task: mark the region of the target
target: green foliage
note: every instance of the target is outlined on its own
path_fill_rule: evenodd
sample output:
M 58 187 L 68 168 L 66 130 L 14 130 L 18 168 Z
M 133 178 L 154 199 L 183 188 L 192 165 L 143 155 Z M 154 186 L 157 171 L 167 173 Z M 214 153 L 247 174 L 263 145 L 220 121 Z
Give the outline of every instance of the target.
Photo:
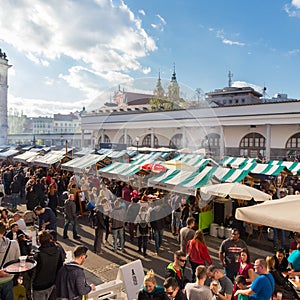
M 150 111 L 163 111 L 176 110 L 181 109 L 180 105 L 177 104 L 172 101 L 170 101 L 166 99 L 152 98 L 149 103 L 150 105 Z

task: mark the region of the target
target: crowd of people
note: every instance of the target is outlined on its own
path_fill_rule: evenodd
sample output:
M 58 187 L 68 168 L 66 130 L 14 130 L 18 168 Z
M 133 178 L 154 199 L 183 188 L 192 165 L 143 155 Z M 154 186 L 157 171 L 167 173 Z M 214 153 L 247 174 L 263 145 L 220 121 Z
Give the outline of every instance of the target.
M 63 239 L 69 239 L 69 226 L 72 226 L 72 238 L 76 240 L 82 239 L 78 233 L 78 215 L 87 214 L 90 225 L 95 229 L 93 251 L 98 255 L 104 255 L 103 244 L 108 244 L 108 236 L 112 236 L 112 251 L 126 253 L 125 240 L 125 228 L 128 232 L 129 242 L 136 243 L 136 251 L 147 257 L 148 253 L 149 239 L 153 240 L 155 255 L 160 255 L 164 232 L 167 222 L 175 239 L 179 241 L 178 250 L 174 254 L 174 259 L 166 267 L 166 274 L 163 286 L 157 286 L 153 269 L 145 277 L 144 284 L 138 296 L 138 300 L 149 299 L 219 299 L 223 300 L 238 299 L 269 299 L 274 294 L 281 292 L 286 299 L 294 299 L 298 296 L 281 275 L 290 268 L 291 275 L 300 273 L 300 235 L 296 234 L 291 249 L 291 254 L 287 260 L 285 250 L 278 249 L 275 256 L 258 259 L 252 265 L 247 245 L 240 237 L 240 231 L 236 228 L 232 229 L 231 236 L 222 242 L 219 249 L 219 261 L 223 269 L 213 264 L 205 239 L 203 231 L 197 229 L 197 221 L 193 216 L 199 209 L 196 198 L 175 193 L 162 193 L 150 188 L 135 190 L 127 183 L 120 181 L 112 181 L 92 175 L 79 176 L 65 171 L 34 167 L 12 166 L 2 166 L 1 172 L 0 199 L 5 196 L 10 206 L 2 209 L 0 219 L 0 259 L 2 266 L 9 261 L 16 259 L 21 255 L 32 256 L 37 262 L 37 267 L 23 276 L 12 276 L 1 269 L 0 274 L 0 298 L 4 300 L 12 300 L 14 290 L 28 299 L 75 299 L 93 290 L 95 286 L 86 284 L 82 268 L 88 249 L 84 246 L 77 247 L 74 251 L 74 261 L 64 264 L 66 253 L 57 239 L 57 215 L 60 210 L 64 214 Z M 37 224 L 39 248 L 33 247 L 29 236 L 25 232 L 27 227 Z M 26 212 L 17 212 L 19 201 L 26 202 Z M 185 276 L 188 271 L 187 262 L 191 268 L 191 276 Z M 24 290 L 19 288 L 24 285 Z
M 189 228 L 189 224 L 193 224 L 193 218 L 188 218 L 187 227 L 180 229 L 180 236 L 189 240 L 181 241 L 181 246 L 186 245 L 186 251 L 179 250 L 174 253 L 174 261 L 167 265 L 166 269 L 165 280 L 162 286 L 157 285 L 153 270 L 147 273 L 144 279 L 144 284 L 138 295 L 138 300 L 146 300 L 150 299 L 161 300 L 165 299 L 180 300 L 194 300 L 203 299 L 207 300 L 256 299 L 262 300 L 277 299 L 299 299 L 297 292 L 289 282 L 288 277 L 299 273 L 297 270 L 297 265 L 293 260 L 287 259 L 285 253 L 282 249 L 277 251 L 275 255 L 256 259 L 253 265 L 251 262 L 250 255 L 247 245 L 240 237 L 238 229 L 232 229 L 231 236 L 222 242 L 219 249 L 219 260 L 224 269 L 220 269 L 217 265 L 213 265 L 201 230 L 194 231 L 194 237 L 187 238 L 186 231 L 194 229 Z M 186 265 L 188 261 L 190 263 L 192 272 L 192 280 L 190 283 L 185 274 L 187 271 Z M 197 250 L 191 255 L 193 247 Z M 195 254 L 198 260 L 193 258 Z

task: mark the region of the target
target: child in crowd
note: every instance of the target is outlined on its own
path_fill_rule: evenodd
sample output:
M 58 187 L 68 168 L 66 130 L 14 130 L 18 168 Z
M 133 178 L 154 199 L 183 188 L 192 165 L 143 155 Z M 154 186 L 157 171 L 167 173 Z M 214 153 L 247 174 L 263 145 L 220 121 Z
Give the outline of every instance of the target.
M 248 288 L 247 285 L 245 277 L 242 275 L 238 275 L 237 277 L 236 275 L 235 281 L 238 288 L 239 289 L 246 289 Z M 238 296 L 238 300 L 248 300 L 249 298 L 249 297 L 245 295 L 239 294 Z

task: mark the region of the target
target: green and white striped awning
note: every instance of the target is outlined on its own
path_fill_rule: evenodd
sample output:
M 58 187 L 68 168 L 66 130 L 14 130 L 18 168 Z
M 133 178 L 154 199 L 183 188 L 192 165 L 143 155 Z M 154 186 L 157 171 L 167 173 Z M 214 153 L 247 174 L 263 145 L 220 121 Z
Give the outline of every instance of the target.
M 245 170 L 236 169 L 228 168 L 218 167 L 215 172 L 214 171 L 213 177 L 220 182 L 240 182 L 248 175 L 249 171 Z
M 181 161 L 198 169 L 202 168 L 206 166 L 211 163 L 212 163 L 215 165 L 217 165 L 217 163 L 210 159 L 204 159 L 203 156 L 195 154 L 185 153 L 181 153 L 183 154 L 180 154 L 171 160 L 169 161 Z
M 246 171 L 253 174 L 257 174 L 271 176 L 278 176 L 285 168 L 284 166 L 268 164 L 267 164 L 248 163 L 246 165 L 239 169 Z
M 114 162 L 104 168 L 98 169 L 99 174 L 104 177 L 112 179 L 117 179 L 126 182 L 128 182 L 132 176 L 139 172 L 141 170 L 139 166 L 140 165 L 135 165 L 130 163 L 126 163 Z
M 196 195 L 197 189 L 205 185 L 211 178 L 217 167 L 206 166 L 201 172 L 193 172 L 177 170 L 169 170 L 153 177 L 148 180 L 148 185 L 153 187 L 184 194 L 192 195 Z
M 130 164 L 141 166 L 139 165 L 143 165 L 147 163 L 151 163 L 158 159 L 160 157 L 160 153 L 157 153 L 153 154 L 138 154 L 136 158 L 132 158 L 132 163 Z
M 300 164 L 299 162 L 283 161 L 273 160 L 269 162 L 269 164 L 276 165 L 284 166 L 287 170 L 288 171 L 292 173 L 294 175 L 300 174 Z
M 99 162 L 106 158 L 106 154 L 101 155 L 95 154 L 87 154 L 86 156 L 80 157 L 75 158 L 61 165 L 61 168 L 64 170 L 72 171 L 76 173 L 81 173 L 88 172 L 89 168 Z
M 256 159 L 254 158 L 235 157 L 225 157 L 219 164 L 225 167 L 239 168 L 242 167 L 248 163 L 256 163 Z

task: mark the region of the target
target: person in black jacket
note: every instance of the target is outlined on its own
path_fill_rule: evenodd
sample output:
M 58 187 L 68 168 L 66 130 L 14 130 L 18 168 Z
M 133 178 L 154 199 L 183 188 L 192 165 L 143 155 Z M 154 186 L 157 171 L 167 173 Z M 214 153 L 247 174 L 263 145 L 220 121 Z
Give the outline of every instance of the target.
M 74 253 L 74 260 L 68 263 L 64 264 L 62 268 L 59 271 L 56 278 L 56 294 L 59 299 L 82 299 L 82 295 L 87 295 L 91 290 L 95 290 L 95 285 L 93 284 L 87 285 L 85 275 L 83 268 L 81 267 L 86 259 L 87 255 L 88 248 L 84 246 L 80 245 L 75 248 Z
M 94 252 L 99 255 L 103 254 L 102 253 L 102 246 L 103 238 L 106 228 L 105 221 L 105 217 L 103 213 L 104 210 L 103 205 L 106 205 L 108 201 L 106 198 L 103 198 L 100 206 L 96 206 L 93 210 L 93 217 L 92 219 L 93 227 L 95 230 L 94 248 Z
M 10 230 L 6 233 L 6 237 L 10 239 L 11 240 L 18 240 L 18 236 L 22 234 L 26 236 L 26 238 L 30 238 L 26 235 L 25 235 L 23 231 L 19 229 L 19 225 L 16 223 L 12 223 L 10 227 Z
M 16 211 L 17 209 L 18 202 L 19 198 L 19 194 L 21 189 L 20 184 L 17 179 L 17 177 L 14 177 L 12 183 L 10 185 L 11 195 L 12 211 Z
M 56 275 L 58 271 L 60 266 L 62 266 L 62 258 L 59 249 L 52 240 L 52 236 L 47 230 L 43 230 L 38 233 L 39 244 L 40 244 L 39 250 L 35 253 L 34 258 L 37 263 L 36 268 L 33 269 L 32 274 L 32 295 L 33 300 L 46 299 L 55 299 L 55 287 Z
M 286 272 L 288 267 L 288 261 L 285 254 L 285 250 L 283 249 L 279 249 L 278 251 L 277 249 L 275 256 L 274 254 L 275 264 L 275 269 L 282 273 L 282 272 Z
M 169 277 L 167 278 L 166 278 L 163 285 L 166 293 L 169 299 L 176 300 L 187 300 L 186 296 L 179 288 L 177 280 L 173 277 Z

